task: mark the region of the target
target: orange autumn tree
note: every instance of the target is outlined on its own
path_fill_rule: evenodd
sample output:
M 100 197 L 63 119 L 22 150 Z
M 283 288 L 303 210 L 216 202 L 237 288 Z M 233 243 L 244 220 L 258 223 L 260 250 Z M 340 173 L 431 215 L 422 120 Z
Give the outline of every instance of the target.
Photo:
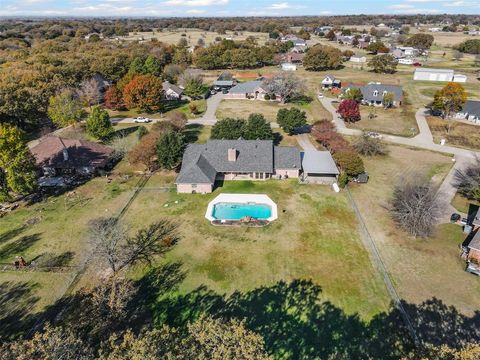
M 435 93 L 433 103 L 432 105 L 435 110 L 442 112 L 445 117 L 449 120 L 451 119 L 452 114 L 461 110 L 467 99 L 467 95 L 464 88 L 461 84 L 450 82 Z M 447 134 L 450 130 L 450 121 L 449 121 L 448 125 Z
M 150 113 L 160 111 L 162 107 L 161 101 L 163 96 L 162 80 L 156 76 L 150 75 L 137 75 L 124 87 L 123 94 L 123 99 L 126 106 L 130 109 L 136 108 L 138 110 Z

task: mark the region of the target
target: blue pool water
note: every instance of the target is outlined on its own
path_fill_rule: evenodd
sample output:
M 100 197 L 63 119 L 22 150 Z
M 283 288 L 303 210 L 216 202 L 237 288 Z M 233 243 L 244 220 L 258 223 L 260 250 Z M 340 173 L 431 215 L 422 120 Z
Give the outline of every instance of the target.
M 212 216 L 218 220 L 239 220 L 244 217 L 249 216 L 257 219 L 264 220 L 271 217 L 271 208 L 269 205 L 252 203 L 252 204 L 225 203 L 224 203 L 219 203 L 214 205 Z

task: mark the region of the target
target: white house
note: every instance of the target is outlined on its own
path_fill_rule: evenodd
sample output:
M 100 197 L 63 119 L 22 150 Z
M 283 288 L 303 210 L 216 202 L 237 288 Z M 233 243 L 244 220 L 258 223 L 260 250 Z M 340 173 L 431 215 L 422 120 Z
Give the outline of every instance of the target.
M 340 88 L 341 86 L 341 81 L 335 78 L 335 76 L 331 75 L 327 75 L 322 81 L 322 88 Z
M 350 57 L 350 61 L 352 62 L 359 63 L 366 63 L 367 59 L 365 56 L 355 55 L 354 55 Z
M 472 100 L 467 100 L 462 108 L 455 116 L 458 119 L 465 119 L 471 121 L 475 123 L 480 123 L 480 101 Z
M 400 50 L 401 50 L 404 56 L 416 56 L 418 55 L 420 51 L 418 49 L 411 47 L 396 47 Z
M 290 63 L 282 63 L 281 66 L 282 70 L 285 71 L 296 71 L 297 69 L 297 65 Z
M 423 68 L 417 68 L 414 73 L 414 80 L 429 81 L 444 81 L 449 82 L 453 81 L 454 77 L 454 70 L 446 69 Z
M 398 58 L 398 63 L 401 64 L 408 65 L 412 65 L 414 63 L 414 59 L 410 58 L 400 58 L 399 60 Z

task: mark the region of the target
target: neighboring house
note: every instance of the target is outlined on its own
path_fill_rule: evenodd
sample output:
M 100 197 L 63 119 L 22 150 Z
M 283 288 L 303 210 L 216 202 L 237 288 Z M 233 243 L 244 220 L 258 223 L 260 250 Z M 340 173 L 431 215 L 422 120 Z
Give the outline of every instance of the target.
M 99 88 L 102 93 L 106 91 L 112 84 L 112 83 L 113 82 L 109 81 L 100 74 L 99 73 L 95 73 L 95 75 L 91 78 L 94 80 L 99 84 Z
M 214 81 L 213 86 L 219 88 L 227 88 L 227 89 L 232 87 L 236 85 L 236 80 L 234 79 L 232 74 L 228 72 L 224 72 Z
M 352 62 L 359 63 L 366 63 L 367 59 L 365 56 L 358 55 L 354 55 L 350 57 L 350 61 Z
M 261 80 L 256 80 L 254 81 L 249 81 L 244 83 L 240 83 L 230 89 L 230 90 L 226 96 L 227 98 L 242 99 L 258 99 L 263 100 L 267 92 L 262 86 L 264 82 Z
M 97 170 L 103 169 L 109 165 L 113 151 L 111 148 L 94 142 L 83 140 L 66 139 L 55 136 L 45 136 L 38 141 L 40 142 L 30 149 L 36 161 L 37 166 L 42 169 L 43 174 L 41 175 L 51 177 L 65 175 L 74 175 L 91 176 L 95 174 Z
M 341 81 L 335 78 L 335 76 L 331 75 L 327 75 L 322 81 L 322 88 L 326 89 L 333 88 L 341 88 Z
M 296 71 L 298 66 L 292 63 L 282 63 L 281 66 L 282 70 L 285 71 Z
M 276 54 L 274 58 L 275 63 L 279 64 L 286 63 L 298 64 L 302 64 L 304 59 L 305 55 L 304 53 L 288 52 L 289 53 L 280 54 Z
M 475 123 L 480 123 L 480 101 L 476 100 L 467 100 L 462 108 L 455 116 L 458 119 L 465 119 L 469 121 L 471 121 Z
M 480 230 L 477 230 L 476 234 L 473 237 L 470 242 L 467 246 L 467 260 L 468 262 L 472 262 L 476 264 L 480 264 Z
M 303 168 L 302 180 L 308 183 L 331 184 L 336 183 L 340 172 L 339 171 L 329 151 L 322 151 L 310 150 L 302 153 L 302 170 Z
M 294 46 L 291 50 L 290 48 L 290 52 L 295 53 L 304 53 L 306 49 L 304 48 L 306 47 L 298 46 Z
M 296 38 L 294 40 L 290 40 L 293 42 L 295 48 L 296 47 L 303 47 L 303 48 L 307 47 L 307 43 L 304 39 Z
M 464 83 L 467 81 L 467 76 L 462 74 L 456 74 L 458 73 L 454 74 L 453 82 Z
M 180 172 L 176 179 L 177 193 L 211 193 L 214 188 L 215 181 L 242 180 L 256 180 L 260 181 L 275 178 L 299 178 L 301 167 L 301 158 L 299 149 L 295 147 L 274 146 L 272 140 L 238 140 L 211 140 L 204 144 L 189 144 L 184 153 Z
M 182 99 L 183 91 L 183 89 L 182 89 L 176 85 L 172 84 L 165 80 L 162 84 L 163 90 L 164 92 L 164 96 L 166 100 L 170 100 L 177 101 Z
M 420 50 L 417 49 L 412 47 L 397 47 L 398 50 L 400 50 L 404 58 L 405 57 L 412 57 L 416 56 L 420 54 Z
M 84 39 L 88 41 L 92 36 L 98 36 L 99 39 L 104 39 L 104 38 L 103 34 L 94 32 L 95 33 L 90 33 L 84 36 Z
M 416 68 L 414 74 L 414 80 L 431 81 L 444 81 L 449 82 L 453 81 L 454 77 L 454 70 L 448 69 L 421 68 Z
M 397 107 L 401 105 L 403 100 L 403 90 L 401 86 L 384 84 L 378 83 L 370 83 L 363 86 L 359 86 L 351 84 L 346 87 L 342 92 L 346 93 L 352 88 L 359 88 L 363 94 L 362 104 L 367 105 L 380 106 L 384 106 L 383 99 L 384 95 L 389 92 L 394 94 L 393 106 Z

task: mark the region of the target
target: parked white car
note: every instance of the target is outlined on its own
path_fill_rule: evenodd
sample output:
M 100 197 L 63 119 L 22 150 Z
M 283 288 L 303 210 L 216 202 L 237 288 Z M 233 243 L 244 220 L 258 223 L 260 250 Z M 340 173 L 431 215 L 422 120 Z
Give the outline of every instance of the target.
M 134 118 L 134 122 L 137 123 L 148 123 L 152 121 L 148 118 L 143 117 L 139 116 L 139 117 Z

